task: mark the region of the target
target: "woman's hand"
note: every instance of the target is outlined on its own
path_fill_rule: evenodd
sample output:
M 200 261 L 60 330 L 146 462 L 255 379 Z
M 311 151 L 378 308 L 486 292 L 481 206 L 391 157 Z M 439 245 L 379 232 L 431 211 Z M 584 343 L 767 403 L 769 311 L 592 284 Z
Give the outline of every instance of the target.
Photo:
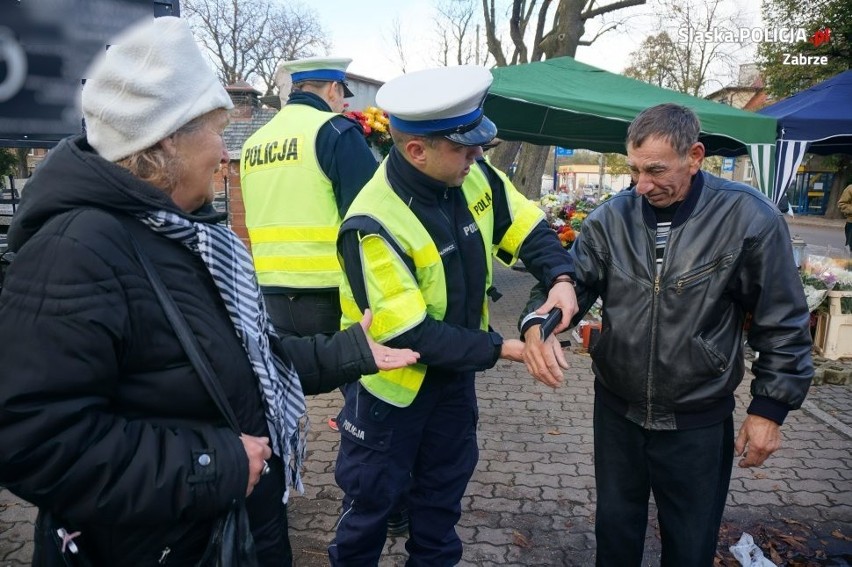
M 365 311 L 360 323 L 366 337 L 367 342 L 372 352 L 375 363 L 380 370 L 391 370 L 404 367 L 415 363 L 419 359 L 420 354 L 410 349 L 399 349 L 388 347 L 374 341 L 368 331 L 372 322 L 372 312 L 368 309 Z
M 244 446 L 249 462 L 249 472 L 246 496 L 250 495 L 256 485 L 260 480 L 266 466 L 266 460 L 270 458 L 272 454 L 268 437 L 256 437 L 245 434 L 241 434 L 240 438 Z

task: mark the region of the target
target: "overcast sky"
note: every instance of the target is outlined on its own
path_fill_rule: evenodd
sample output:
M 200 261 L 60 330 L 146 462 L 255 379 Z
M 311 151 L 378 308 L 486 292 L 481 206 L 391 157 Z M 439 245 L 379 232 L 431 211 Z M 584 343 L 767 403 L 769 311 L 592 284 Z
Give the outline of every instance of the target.
M 380 80 L 388 80 L 401 73 L 396 52 L 391 41 L 393 22 L 397 19 L 406 38 L 408 72 L 436 65 L 430 56 L 434 51 L 435 25 L 435 0 L 369 0 L 357 2 L 350 0 L 320 0 L 313 4 L 320 20 L 332 43 L 331 55 L 353 57 L 350 72 Z M 657 32 L 653 0 L 649 0 L 647 5 L 626 9 L 609 16 L 607 22 L 618 20 L 618 28 L 601 36 L 591 47 L 579 47 L 577 54 L 578 60 L 619 74 L 628 64 L 630 53 L 636 49 L 647 35 Z M 747 25 L 757 25 L 760 21 L 760 0 L 723 0 L 729 10 L 735 10 Z M 600 17 L 590 21 L 584 37 L 590 37 L 605 21 Z M 708 86 L 710 91 L 723 86 L 718 79 L 717 84 Z M 750 53 L 743 52 L 743 63 L 748 61 Z M 481 10 L 481 3 L 476 0 L 477 9 Z M 505 23 L 505 16 L 497 16 Z

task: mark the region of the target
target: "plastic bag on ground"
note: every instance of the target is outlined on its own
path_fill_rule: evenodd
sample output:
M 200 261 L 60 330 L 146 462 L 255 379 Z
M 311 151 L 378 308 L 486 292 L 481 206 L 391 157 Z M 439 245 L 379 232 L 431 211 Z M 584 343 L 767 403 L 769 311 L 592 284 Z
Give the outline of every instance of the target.
M 729 547 L 729 550 L 743 567 L 778 567 L 764 556 L 762 550 L 755 544 L 752 536 L 747 533 L 743 533 L 740 539 L 736 544 Z

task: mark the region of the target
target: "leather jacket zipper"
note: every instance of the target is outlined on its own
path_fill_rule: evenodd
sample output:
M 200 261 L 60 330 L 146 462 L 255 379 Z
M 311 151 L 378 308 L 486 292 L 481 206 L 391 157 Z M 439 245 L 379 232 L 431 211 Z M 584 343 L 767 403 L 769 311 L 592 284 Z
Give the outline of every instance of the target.
M 657 272 L 656 259 L 656 235 L 654 231 L 651 231 L 650 238 L 650 244 L 652 265 L 652 269 L 655 270 L 651 310 L 652 316 L 650 334 L 650 342 L 648 366 L 648 374 L 646 382 L 646 412 L 645 427 L 650 429 L 652 422 L 652 383 L 654 375 L 654 354 L 656 347 L 657 331 L 658 309 L 658 299 L 661 289 L 661 274 L 664 273 L 672 239 L 672 233 L 670 232 L 665 247 L 661 265 Z
M 676 293 L 681 294 L 684 287 L 693 282 L 704 277 L 717 270 L 719 266 L 728 261 L 733 257 L 733 254 L 727 254 L 710 265 L 706 268 L 700 271 L 678 279 L 676 283 Z

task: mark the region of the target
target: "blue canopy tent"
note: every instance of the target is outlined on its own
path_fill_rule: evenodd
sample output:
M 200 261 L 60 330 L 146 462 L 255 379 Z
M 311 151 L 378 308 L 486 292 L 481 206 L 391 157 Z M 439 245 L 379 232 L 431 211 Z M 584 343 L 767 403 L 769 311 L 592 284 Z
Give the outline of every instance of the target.
M 776 144 L 776 169 L 772 197 L 777 204 L 786 192 L 806 152 L 820 155 L 843 154 L 852 154 L 852 70 L 847 70 L 825 81 L 762 109 L 757 113 L 778 118 L 778 138 Z

